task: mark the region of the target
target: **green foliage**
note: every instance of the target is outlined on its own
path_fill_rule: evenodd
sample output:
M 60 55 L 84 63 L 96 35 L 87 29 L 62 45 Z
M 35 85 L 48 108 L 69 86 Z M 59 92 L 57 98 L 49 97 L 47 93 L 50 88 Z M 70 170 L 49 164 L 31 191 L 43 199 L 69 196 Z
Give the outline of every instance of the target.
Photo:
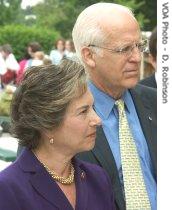
M 56 38 L 63 37 L 67 39 L 72 37 L 71 36 L 72 29 L 77 17 L 81 11 L 90 5 L 96 3 L 101 2 L 96 0 L 45 0 L 33 7 L 29 7 L 25 10 L 22 10 L 20 6 L 22 0 L 0 0 L 0 45 L 8 42 L 11 44 L 18 59 L 22 58 L 25 51 L 25 48 L 30 41 L 37 41 L 41 43 L 45 52 L 49 52 Z M 130 7 L 133 11 L 140 25 L 142 30 L 152 30 L 155 26 L 157 22 L 157 10 L 156 12 L 157 0 L 105 0 L 102 2 L 107 2 L 116 3 Z M 30 19 L 24 19 L 25 15 L 29 15 Z M 36 19 L 32 18 L 30 17 L 34 15 L 35 15 Z M 8 26 L 12 24 L 15 24 L 15 26 Z
M 23 0 L 0 0 L 0 25 L 4 25 L 14 23 L 18 23 L 20 22 L 21 14 L 21 10 L 20 5 L 22 1 Z
M 37 6 L 33 7 L 33 15 L 34 13 L 37 17 L 36 21 L 36 25 L 41 26 L 45 26 L 49 28 L 54 28 L 55 30 L 55 25 L 58 20 L 58 19 L 61 15 L 62 12 L 63 11 L 59 10 L 58 5 L 56 1 L 57 0 L 49 0 L 39 4 Z
M 141 7 L 138 10 L 137 8 L 137 12 L 139 12 L 145 15 L 145 16 L 147 20 L 143 27 L 144 30 L 147 31 L 152 31 L 153 29 L 157 24 L 157 0 L 144 0 L 145 4 Z
M 60 31 L 62 37 L 67 38 L 71 37 L 71 35 L 72 29 L 77 17 L 81 11 L 90 5 L 98 2 L 100 1 L 94 0 L 86 0 L 82 1 L 78 0 L 47 0 L 39 4 L 33 8 L 33 13 L 37 16 L 36 25 L 45 26 L 51 29 L 55 30 Z M 147 15 L 148 14 L 150 9 L 152 15 L 157 12 L 153 10 L 153 6 L 154 3 L 150 3 L 152 4 L 152 8 L 148 8 L 146 4 L 146 0 L 127 0 L 129 1 L 123 0 L 105 0 L 102 2 L 106 2 L 117 3 L 126 6 L 132 9 L 135 14 L 138 21 L 143 31 L 150 22 L 151 17 L 149 15 L 149 19 Z M 147 8 L 148 9 L 143 10 L 143 8 Z
M 19 60 L 23 58 L 26 51 L 26 48 L 29 42 L 36 41 L 40 43 L 45 53 L 49 53 L 49 52 L 54 44 L 55 40 L 59 37 L 59 34 L 57 32 L 43 28 L 34 27 L 30 27 L 18 25 L 6 25 L 8 26 L 0 27 L 0 45 L 7 43 L 11 44 L 12 47 L 14 51 L 14 53 L 17 59 Z
M 123 0 L 115 0 L 114 2 L 128 7 L 132 10 L 136 18 L 137 19 L 142 30 L 144 30 L 145 23 L 146 25 L 149 21 L 144 12 L 141 12 L 141 8 L 145 5 L 145 0 L 140 1 L 136 0 L 125 1 Z

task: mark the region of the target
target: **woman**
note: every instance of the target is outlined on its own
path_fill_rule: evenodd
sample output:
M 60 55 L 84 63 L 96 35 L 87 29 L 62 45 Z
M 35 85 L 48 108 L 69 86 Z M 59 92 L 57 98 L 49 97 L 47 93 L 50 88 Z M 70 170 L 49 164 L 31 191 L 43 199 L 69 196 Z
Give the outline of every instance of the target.
M 52 64 L 59 64 L 61 60 L 65 57 L 65 50 L 64 52 L 65 48 L 65 41 L 62 39 L 58 39 L 57 41 L 56 39 L 55 45 L 55 49 L 51 50 L 50 54 L 50 58 L 52 62 Z
M 9 84 L 14 84 L 16 79 L 16 73 L 19 69 L 19 65 L 13 53 L 13 51 L 11 45 L 7 44 L 3 45 L 1 49 L 1 53 L 5 62 L 6 70 L 6 71 L 2 76 L 1 74 L 1 79 L 2 85 L 3 87 Z
M 75 56 L 76 56 L 74 45 L 72 40 L 66 40 L 65 43 L 65 53 L 66 57 L 70 59 L 74 57 Z
M 37 42 L 30 42 L 27 46 L 27 47 L 24 58 L 19 62 L 20 68 L 18 72 L 17 71 L 17 75 L 16 82 L 18 86 L 21 82 L 23 78 L 24 73 L 28 67 L 34 66 L 32 65 L 34 57 L 34 56 L 36 52 L 41 51 L 41 45 Z
M 93 98 L 86 84 L 86 75 L 83 67 L 76 63 L 64 60 L 59 66 L 52 65 L 32 67 L 27 71 L 23 81 L 17 90 L 12 103 L 12 116 L 13 130 L 21 145 L 26 147 L 18 159 L 0 174 L 0 209 L 9 210 L 73 210 L 114 210 L 114 203 L 112 193 L 111 184 L 105 172 L 97 166 L 78 160 L 73 156 L 80 152 L 90 150 L 95 146 L 96 126 L 100 125 L 100 119 L 95 113 L 92 107 L 93 103 Z

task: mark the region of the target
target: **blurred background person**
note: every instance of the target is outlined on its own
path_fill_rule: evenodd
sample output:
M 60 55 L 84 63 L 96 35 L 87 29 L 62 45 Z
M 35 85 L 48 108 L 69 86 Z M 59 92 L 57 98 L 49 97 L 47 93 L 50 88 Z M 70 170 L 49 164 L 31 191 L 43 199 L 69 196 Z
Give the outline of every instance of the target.
M 18 71 L 17 72 L 16 84 L 18 85 L 22 81 L 24 73 L 26 69 L 27 68 L 32 66 L 32 62 L 34 58 L 34 56 L 37 51 L 41 51 L 42 47 L 41 46 L 38 42 L 30 42 L 27 47 L 26 50 L 24 58 L 19 62 L 20 67 Z
M 45 56 L 43 51 L 37 51 L 36 53 L 35 51 L 33 58 L 31 66 L 36 66 L 43 65 L 43 61 Z
M 5 74 L 7 70 L 5 63 L 5 61 L 3 57 L 1 51 L 2 53 L 2 48 L 0 45 L 0 89 L 4 88 L 3 87 L 3 84 L 1 82 L 1 76 Z
M 59 64 L 61 60 L 65 57 L 65 41 L 62 39 L 58 39 L 55 43 L 55 49 L 53 49 L 50 53 L 50 58 L 52 62 L 52 64 Z
M 32 66 L 32 62 L 34 58 L 35 53 L 38 51 L 42 51 L 42 49 L 41 45 L 37 42 L 32 42 L 28 44 L 27 51 L 30 56 L 30 58 L 27 63 L 26 68 Z
M 91 150 L 95 146 L 96 127 L 101 124 L 100 118 L 97 116 L 92 107 L 93 103 L 93 97 L 87 87 L 87 78 L 84 68 L 78 64 L 71 61 L 64 60 L 59 66 L 55 65 L 31 67 L 26 73 L 23 81 L 15 93 L 12 104 L 12 116 L 13 132 L 18 139 L 20 144 L 26 147 L 18 159 L 11 165 L 0 173 L 0 209 L 9 210 L 36 210 L 40 209 L 53 210 L 61 209 L 64 210 L 81 210 L 85 209 L 104 210 L 115 210 L 110 180 L 105 172 L 101 167 L 78 160 L 74 157 L 78 152 Z
M 156 76 L 157 62 L 157 27 L 155 27 L 154 30 L 153 30 L 149 40 L 149 55 L 148 60 L 152 67 L 153 67 L 154 71 L 154 73 L 148 77 L 147 77 L 139 82 L 142 84 L 150 87 L 157 88 Z
M 12 52 L 12 46 L 11 48 L 10 44 L 5 44 L 4 46 L 3 44 L 1 51 L 2 49 L 1 53 L 4 60 L 5 61 L 6 71 L 2 76 L 1 74 L 1 81 L 3 85 L 6 85 L 11 83 L 12 84 L 16 83 L 15 82 L 16 77 L 16 73 L 19 69 L 20 68 L 18 63 L 13 53 Z
M 6 67 L 5 61 L 2 54 L 2 46 L 0 46 L 0 75 L 3 75 L 6 71 L 7 70 Z
M 43 65 L 48 65 L 52 64 L 52 62 L 50 58 L 46 56 L 45 56 L 43 60 Z
M 66 57 L 70 59 L 71 58 L 73 58 L 76 54 L 75 55 L 75 50 L 73 41 L 69 39 L 70 40 L 66 40 L 65 43 L 65 53 Z
M 18 71 L 17 70 L 16 81 L 16 85 L 20 84 L 21 80 L 22 82 L 23 76 L 23 75 L 25 71 L 27 64 L 28 60 L 32 58 L 31 57 L 28 52 L 27 49 L 24 56 L 22 59 L 22 60 L 19 61 L 19 65 L 20 67 Z

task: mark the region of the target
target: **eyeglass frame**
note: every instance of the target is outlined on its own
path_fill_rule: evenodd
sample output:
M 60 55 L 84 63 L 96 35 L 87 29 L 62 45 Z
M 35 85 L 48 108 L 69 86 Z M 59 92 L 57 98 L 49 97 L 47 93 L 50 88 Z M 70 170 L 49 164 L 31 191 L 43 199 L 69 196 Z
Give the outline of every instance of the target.
M 114 49 L 108 48 L 105 47 L 92 44 L 90 44 L 86 47 L 95 47 L 108 50 L 113 53 L 122 54 L 124 55 L 125 54 L 129 56 L 131 55 L 134 48 L 137 47 L 137 48 L 141 54 L 141 52 L 145 52 L 147 51 L 146 47 L 147 49 L 148 40 L 146 39 L 143 40 L 138 43 L 135 43 L 131 45 L 127 45 L 122 47 L 118 47 Z M 143 50 L 142 48 L 143 46 Z

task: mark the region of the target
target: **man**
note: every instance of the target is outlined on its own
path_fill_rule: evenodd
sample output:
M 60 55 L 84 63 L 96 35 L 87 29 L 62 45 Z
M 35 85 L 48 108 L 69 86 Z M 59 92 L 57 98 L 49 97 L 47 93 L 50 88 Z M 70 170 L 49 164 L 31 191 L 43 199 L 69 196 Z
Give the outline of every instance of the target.
M 76 53 L 88 72 L 90 77 L 89 86 L 94 97 L 94 107 L 97 113 L 102 118 L 102 126 L 98 128 L 97 133 L 96 144 L 93 150 L 89 152 L 82 153 L 78 157 L 82 159 L 102 166 L 110 176 L 114 191 L 115 201 L 119 210 L 141 210 L 156 209 L 156 90 L 141 85 L 137 85 L 139 78 L 139 72 L 142 54 L 145 47 L 144 43 L 141 39 L 139 26 L 131 11 L 127 8 L 120 5 L 109 3 L 98 3 L 88 7 L 81 13 L 77 19 L 72 32 Z M 143 185 L 142 190 L 144 196 L 139 197 L 136 189 Z M 133 159 L 128 153 L 124 159 L 126 152 L 131 150 L 131 146 L 133 151 Z M 119 107 L 122 100 L 125 104 L 125 112 Z M 130 140 L 130 144 L 123 147 L 125 138 Z M 137 177 L 132 175 L 139 175 L 139 185 L 137 182 Z M 133 200 L 139 201 L 138 207 Z M 137 161 L 137 167 L 133 167 Z M 144 204 L 144 198 L 146 198 L 146 204 Z M 129 178 L 131 183 L 127 182 Z M 130 175 L 126 175 L 129 171 Z M 130 132 L 128 124 L 130 125 Z M 132 184 L 134 180 L 135 184 Z
M 157 65 L 157 28 L 155 28 L 152 32 L 151 37 L 150 35 L 149 45 L 149 49 L 150 53 L 149 57 L 149 61 L 152 65 L 155 70 L 156 71 Z M 155 73 L 154 73 L 150 76 L 140 81 L 140 84 L 146 85 L 146 86 L 154 88 L 157 88 L 156 76 L 156 72 Z

